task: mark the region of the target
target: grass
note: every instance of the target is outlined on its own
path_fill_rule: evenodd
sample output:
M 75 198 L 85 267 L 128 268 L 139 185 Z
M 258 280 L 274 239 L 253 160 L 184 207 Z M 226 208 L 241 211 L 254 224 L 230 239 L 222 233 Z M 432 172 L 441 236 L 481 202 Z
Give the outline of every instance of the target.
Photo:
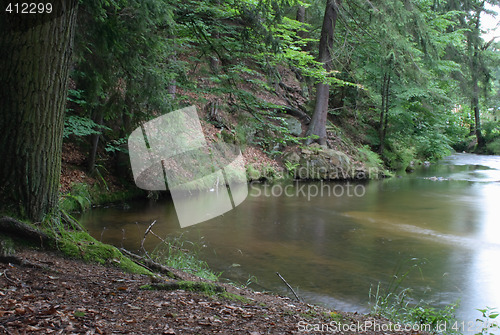
M 216 273 L 212 271 L 206 262 L 199 258 L 199 252 L 203 245 L 203 241 L 196 243 L 189 241 L 181 235 L 177 237 L 171 237 L 165 240 L 160 244 L 156 248 L 152 253 L 151 257 L 158 263 L 193 274 L 201 278 L 217 281 L 222 273 Z
M 217 293 L 221 293 L 226 291 L 220 286 L 216 285 L 213 283 L 202 282 L 192 281 L 177 281 L 173 282 L 154 284 L 150 284 L 139 287 L 144 290 L 165 290 L 169 291 L 176 290 L 183 290 L 193 292 L 198 292 L 203 293 L 209 295 L 213 295 Z
M 144 194 L 144 191 L 138 188 L 127 189 L 125 190 L 110 191 L 107 189 L 107 185 L 102 185 L 97 183 L 92 186 L 85 183 L 74 183 L 69 192 L 60 195 L 59 204 L 59 208 L 67 212 L 85 211 L 91 208 L 92 206 L 119 202 L 134 198 Z
M 413 271 L 417 271 L 421 272 L 421 266 L 425 263 L 417 259 L 411 259 L 399 265 L 387 287 L 382 288 L 380 282 L 377 286 L 375 290 L 370 289 L 369 295 L 372 306 L 371 313 L 380 316 L 384 317 L 396 323 L 412 325 L 422 325 L 426 330 L 436 332 L 441 330 L 440 326 L 444 324 L 451 325 L 458 323 L 455 317 L 455 310 L 458 306 L 458 302 L 439 309 L 431 306 L 424 301 L 415 302 L 410 288 L 403 288 L 402 284 L 405 280 Z M 447 327 L 446 331 L 442 334 L 457 334 L 458 332 L 450 327 Z M 407 270 L 403 270 L 404 266 L 408 266 Z

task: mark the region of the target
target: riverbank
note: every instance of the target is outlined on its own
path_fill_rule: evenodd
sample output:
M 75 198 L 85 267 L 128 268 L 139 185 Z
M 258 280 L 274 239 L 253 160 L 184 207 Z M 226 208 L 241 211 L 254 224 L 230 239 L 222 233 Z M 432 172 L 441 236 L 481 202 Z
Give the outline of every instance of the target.
M 226 284 L 182 286 L 185 281 L 206 282 L 198 277 L 172 269 L 179 278 L 175 280 L 158 274 L 154 276 L 125 273 L 114 266 L 98 265 L 64 257 L 58 253 L 24 249 L 16 254 L 17 259 L 23 260 L 20 264 L 0 263 L 0 334 L 42 333 L 73 334 L 77 333 L 96 334 L 124 333 L 129 334 L 208 334 L 212 333 L 229 334 L 294 334 L 305 333 L 372 334 L 428 334 L 423 331 L 412 329 L 405 330 L 385 319 L 368 315 L 330 310 L 270 294 L 257 292 Z M 169 285 L 174 290 L 150 290 L 151 286 L 161 288 Z

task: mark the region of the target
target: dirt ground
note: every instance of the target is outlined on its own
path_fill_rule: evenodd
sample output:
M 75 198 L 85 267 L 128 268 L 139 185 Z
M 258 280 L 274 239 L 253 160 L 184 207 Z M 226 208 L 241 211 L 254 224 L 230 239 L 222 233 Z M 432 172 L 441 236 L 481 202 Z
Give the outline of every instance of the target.
M 225 293 L 211 294 L 181 290 L 145 290 L 140 287 L 153 282 L 150 276 L 125 273 L 112 266 L 103 266 L 66 258 L 52 252 L 25 250 L 15 255 L 24 262 L 20 264 L 13 264 L 4 259 L 0 266 L 0 334 L 247 334 L 251 335 L 268 334 L 427 334 L 419 331 L 403 331 L 386 320 L 365 315 L 331 311 L 270 294 L 251 291 L 224 284 L 219 284 L 235 296 Z M 185 279 L 194 280 L 193 276 L 177 272 Z M 154 282 L 169 282 L 173 279 L 159 278 Z

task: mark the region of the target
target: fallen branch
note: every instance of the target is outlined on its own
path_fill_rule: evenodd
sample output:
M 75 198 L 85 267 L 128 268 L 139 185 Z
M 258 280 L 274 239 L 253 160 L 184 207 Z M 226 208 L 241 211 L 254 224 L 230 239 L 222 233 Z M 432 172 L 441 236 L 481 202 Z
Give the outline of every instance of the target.
M 156 272 L 164 274 L 172 278 L 177 279 L 183 279 L 173 272 L 167 267 L 156 262 L 151 259 L 146 258 L 142 257 L 123 248 L 120 248 L 120 251 L 139 265 L 144 266 L 153 271 Z
M 288 287 L 292 292 L 296 298 L 298 300 L 296 301 L 302 302 L 302 301 L 293 289 L 286 281 L 277 271 L 276 273 L 280 278 Z

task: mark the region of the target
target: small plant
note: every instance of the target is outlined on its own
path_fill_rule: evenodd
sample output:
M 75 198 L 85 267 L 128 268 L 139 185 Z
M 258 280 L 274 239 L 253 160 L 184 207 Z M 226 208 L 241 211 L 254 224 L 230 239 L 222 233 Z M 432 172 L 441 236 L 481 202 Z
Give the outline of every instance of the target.
M 500 314 L 496 309 L 496 308 L 487 307 L 483 309 L 478 309 L 482 314 L 482 319 L 477 319 L 478 322 L 482 323 L 483 327 L 482 326 L 481 332 L 475 334 L 478 335 L 496 335 L 490 331 L 495 330 L 496 330 L 500 329 L 500 322 L 496 320 Z
M 296 169 L 301 165 L 298 163 L 291 162 L 289 161 L 285 161 L 285 167 L 290 177 L 295 177 L 296 173 Z
M 424 262 L 415 259 L 411 259 L 412 264 L 406 272 L 401 272 L 403 266 L 407 261 L 397 267 L 396 273 L 386 289 L 382 289 L 379 283 L 374 293 L 370 288 L 370 301 L 374 298 L 374 303 L 372 307 L 372 313 L 403 324 L 418 324 L 438 330 L 440 325 L 445 324 L 456 324 L 454 313 L 458 303 L 451 304 L 442 309 L 437 309 L 422 301 L 415 303 L 413 298 L 411 289 L 407 288 L 401 288 L 402 284 L 409 274 L 416 269 L 421 272 L 421 266 Z M 453 329 L 449 329 L 447 333 L 455 333 Z
M 203 241 L 196 243 L 189 241 L 181 235 L 180 236 L 167 238 L 155 249 L 151 256 L 155 261 L 180 270 L 191 273 L 199 277 L 215 281 L 220 277 L 222 273 L 214 273 L 209 267 L 207 263 L 198 257 L 199 251 L 203 245 Z
M 246 288 L 247 288 L 254 283 L 258 283 L 258 281 L 257 277 L 253 275 L 249 275 L 249 276 L 244 286 Z
M 78 183 L 73 185 L 71 191 L 61 196 L 59 202 L 59 207 L 64 210 L 68 212 L 79 210 L 84 211 L 90 208 L 92 204 L 92 198 L 89 189 L 88 185 L 83 183 Z

